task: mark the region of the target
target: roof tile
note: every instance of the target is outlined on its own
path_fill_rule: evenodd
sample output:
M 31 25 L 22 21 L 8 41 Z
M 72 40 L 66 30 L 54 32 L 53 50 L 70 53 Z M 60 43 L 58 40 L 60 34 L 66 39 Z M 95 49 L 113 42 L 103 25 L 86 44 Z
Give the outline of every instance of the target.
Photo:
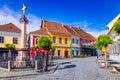
M 21 31 L 19 28 L 12 23 L 7 23 L 9 24 L 1 25 L 0 26 L 0 30 L 5 31 L 11 32 L 15 32 L 20 33 Z
M 63 34 L 66 35 L 70 36 L 71 34 L 66 30 L 64 26 L 66 25 L 62 24 L 50 21 L 46 20 L 44 20 L 44 25 L 43 23 L 44 27 L 46 27 L 48 31 L 48 32 L 55 33 Z M 43 21 L 42 20 L 42 22 L 43 22 Z

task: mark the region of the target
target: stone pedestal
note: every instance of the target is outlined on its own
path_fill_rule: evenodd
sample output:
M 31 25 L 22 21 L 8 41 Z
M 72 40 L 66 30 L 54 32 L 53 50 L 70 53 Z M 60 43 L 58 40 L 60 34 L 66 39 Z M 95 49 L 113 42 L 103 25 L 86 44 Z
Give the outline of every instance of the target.
M 29 49 L 26 48 L 18 50 L 18 56 L 16 58 L 15 65 L 17 68 L 22 67 L 26 67 L 28 59 L 29 59 L 28 52 L 28 50 Z

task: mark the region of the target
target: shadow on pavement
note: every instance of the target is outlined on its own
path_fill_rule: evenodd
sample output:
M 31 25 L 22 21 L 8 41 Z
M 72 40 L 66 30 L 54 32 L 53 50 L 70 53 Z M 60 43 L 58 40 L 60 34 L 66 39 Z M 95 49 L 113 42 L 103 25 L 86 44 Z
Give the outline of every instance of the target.
M 71 65 L 67 65 L 62 68 L 57 69 L 59 70 L 71 68 L 73 68 L 77 66 L 73 64 L 69 64 Z
M 73 65 L 66 65 L 64 68 L 64 69 L 69 68 L 73 68 L 77 66 L 75 65 L 71 64 Z
M 119 62 L 111 61 L 107 62 L 110 64 L 120 64 Z
M 63 65 L 66 64 L 71 64 L 71 62 L 64 62 L 59 64 Z

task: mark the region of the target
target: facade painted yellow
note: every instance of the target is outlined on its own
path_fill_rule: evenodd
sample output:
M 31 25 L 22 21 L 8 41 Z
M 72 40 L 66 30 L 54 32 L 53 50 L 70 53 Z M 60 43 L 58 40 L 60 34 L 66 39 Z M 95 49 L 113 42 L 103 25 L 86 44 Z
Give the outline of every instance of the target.
M 6 43 L 13 44 L 13 36 L 4 36 L 4 43 L 0 43 L 0 48 L 5 48 L 5 45 Z M 21 42 L 20 37 L 16 37 L 18 38 L 18 44 L 15 44 L 16 48 L 20 48 L 20 40 Z
M 109 23 L 107 26 L 109 29 L 110 30 L 111 30 L 116 21 L 120 18 L 120 14 L 119 14 L 110 22 Z
M 58 50 L 62 51 L 61 52 L 60 56 L 63 57 L 65 56 L 64 52 L 66 49 L 64 48 L 60 48 L 56 47 L 55 54 L 54 56 L 58 56 Z M 70 56 L 70 48 L 67 49 L 68 51 L 68 56 Z
M 59 52 L 58 54 L 58 50 L 60 50 L 60 55 L 61 57 L 65 57 L 65 51 L 68 51 L 68 56 L 70 56 L 70 36 L 67 36 L 63 34 L 60 34 L 56 33 L 58 34 L 49 32 L 48 34 L 49 34 L 51 41 L 53 41 L 53 37 L 56 37 L 56 42 L 52 44 L 52 45 L 56 47 L 55 54 L 55 56 L 58 56 Z M 59 43 L 59 38 L 62 38 L 62 43 Z M 67 44 L 65 44 L 65 38 L 67 38 Z

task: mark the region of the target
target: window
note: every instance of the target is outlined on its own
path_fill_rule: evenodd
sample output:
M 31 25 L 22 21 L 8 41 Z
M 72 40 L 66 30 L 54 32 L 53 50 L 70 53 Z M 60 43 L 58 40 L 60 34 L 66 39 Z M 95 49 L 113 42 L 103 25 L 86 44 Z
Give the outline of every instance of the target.
M 72 50 L 72 55 L 74 55 L 74 50 Z
M 17 37 L 13 37 L 13 44 L 18 44 L 18 38 Z
M 80 54 L 79 53 L 78 49 L 76 52 L 76 55 Z
M 0 43 L 4 43 L 4 37 L 2 36 L 0 36 Z
M 62 43 L 62 38 L 60 36 L 59 41 L 59 43 Z
M 67 38 L 65 38 L 65 44 L 67 44 Z
M 78 44 L 78 38 L 76 41 L 76 44 Z
M 57 37 L 53 36 L 53 43 L 56 43 L 56 38 Z
M 72 42 L 74 45 L 74 39 L 73 37 Z

